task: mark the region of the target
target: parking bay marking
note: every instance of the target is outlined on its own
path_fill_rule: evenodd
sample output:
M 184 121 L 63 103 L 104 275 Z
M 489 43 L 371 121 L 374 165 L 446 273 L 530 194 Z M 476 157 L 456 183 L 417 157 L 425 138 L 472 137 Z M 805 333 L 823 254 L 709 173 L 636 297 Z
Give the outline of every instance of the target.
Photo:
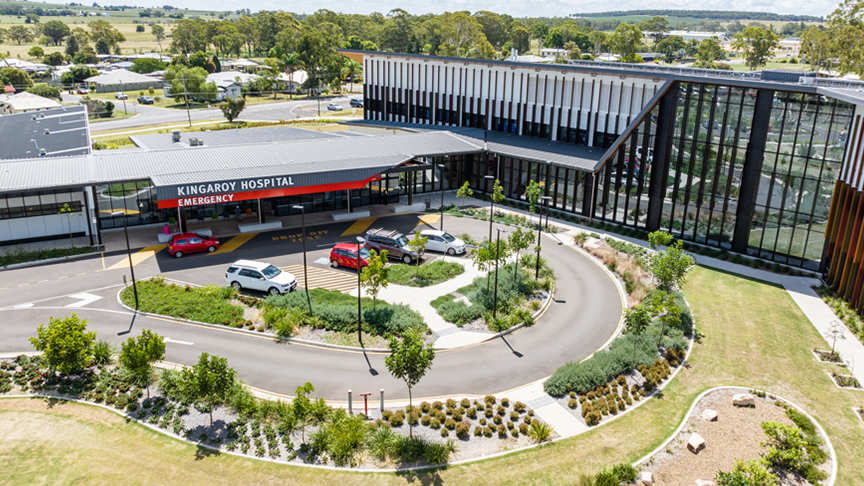
M 183 345 L 191 346 L 195 343 L 190 342 L 173 340 L 173 339 L 166 337 L 165 340 L 166 343 L 180 344 Z

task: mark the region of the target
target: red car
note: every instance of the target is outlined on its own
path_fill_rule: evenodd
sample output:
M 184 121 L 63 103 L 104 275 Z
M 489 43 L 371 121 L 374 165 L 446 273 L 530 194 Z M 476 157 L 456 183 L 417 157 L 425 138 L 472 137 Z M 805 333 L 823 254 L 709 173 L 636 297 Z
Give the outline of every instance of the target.
M 330 259 L 331 266 L 335 268 L 342 266 L 357 269 L 357 245 L 349 243 L 340 243 L 331 248 Z M 361 246 L 360 249 L 360 264 L 361 268 L 368 265 L 367 260 L 370 256 L 369 252 L 366 248 Z
M 206 251 L 211 253 L 215 251 L 219 248 L 220 244 L 218 240 L 214 238 L 194 233 L 180 233 L 172 236 L 172 240 L 168 244 L 168 252 L 173 256 L 180 259 L 184 254 L 189 253 L 202 252 Z
M 79 87 L 78 89 L 77 87 L 76 93 L 80 95 L 84 95 L 89 93 L 89 90 L 85 88 L 81 87 Z

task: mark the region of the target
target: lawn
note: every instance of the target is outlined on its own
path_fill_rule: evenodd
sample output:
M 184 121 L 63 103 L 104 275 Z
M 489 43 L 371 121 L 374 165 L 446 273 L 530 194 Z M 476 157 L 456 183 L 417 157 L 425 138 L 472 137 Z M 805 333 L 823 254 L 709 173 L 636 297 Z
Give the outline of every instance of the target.
M 414 265 L 395 264 L 389 266 L 389 281 L 394 284 L 415 287 L 425 287 L 438 284 L 451 279 L 465 272 L 464 268 L 461 264 L 454 262 L 438 260 L 420 266 Z
M 201 287 L 195 287 L 166 282 L 162 277 L 140 281 L 136 284 L 140 311 L 178 318 L 213 324 L 229 325 L 236 327 L 246 324 L 243 307 L 232 303 L 230 299 L 233 295 L 233 291 L 229 288 L 222 288 L 212 285 Z M 135 304 L 133 289 L 130 285 L 121 291 L 121 299 L 124 304 L 133 308 Z
M 685 293 L 693 309 L 699 335 L 688 364 L 659 395 L 634 411 L 588 433 L 549 446 L 431 472 L 390 474 L 342 472 L 297 468 L 212 453 L 165 437 L 96 407 L 21 399 L 0 400 L 0 457 L 15 458 L 5 463 L 4 476 L 8 484 L 56 483 L 189 484 L 369 484 L 565 484 L 574 481 L 577 471 L 594 470 L 617 461 L 638 459 L 659 445 L 672 433 L 698 394 L 717 385 L 737 385 L 762 388 L 791 400 L 816 417 L 830 437 L 839 457 L 838 485 L 864 485 L 864 463 L 860 459 L 860 444 L 864 443 L 864 428 L 850 407 L 864 403 L 862 394 L 835 388 L 826 373 L 832 366 L 818 363 L 808 349 L 826 344 L 783 288 L 700 267 L 693 270 Z
M 750 245 L 758 248 L 762 239 L 762 233 L 765 233 L 764 247 L 770 248 L 777 238 L 777 253 L 786 253 L 800 258 L 803 253 L 806 260 L 820 260 L 824 238 L 825 224 L 813 224 L 808 243 L 806 241 L 808 230 L 808 225 L 802 225 L 795 228 L 794 236 L 792 227 L 757 229 L 751 230 L 749 240 Z M 790 237 L 792 240 L 790 249 Z M 805 249 L 805 241 L 808 245 Z
M 97 123 L 105 121 L 109 121 L 123 119 L 132 117 L 137 114 L 133 111 L 124 111 L 121 109 L 119 110 L 116 108 L 117 102 L 115 102 L 115 109 L 112 116 L 108 118 L 89 118 L 90 123 Z

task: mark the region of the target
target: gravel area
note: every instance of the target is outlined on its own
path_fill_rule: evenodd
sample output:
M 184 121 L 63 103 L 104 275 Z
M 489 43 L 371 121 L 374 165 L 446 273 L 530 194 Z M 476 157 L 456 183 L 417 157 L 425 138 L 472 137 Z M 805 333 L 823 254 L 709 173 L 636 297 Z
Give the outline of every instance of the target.
M 697 479 L 714 479 L 717 470 L 731 471 L 737 459 L 748 461 L 759 458 L 765 452 L 760 443 L 766 440 L 760 424 L 766 421 L 775 421 L 788 425 L 795 425 L 786 415 L 783 407 L 769 396 L 762 398 L 756 397 L 756 408 L 732 406 L 732 397 L 744 391 L 739 389 L 724 389 L 709 393 L 697 403 L 682 430 L 667 446 L 665 450 L 654 455 L 642 470 L 655 472 L 655 486 L 693 485 Z M 705 448 L 696 454 L 687 450 L 687 442 L 693 433 L 698 433 L 705 441 Z M 808 483 L 802 478 L 795 475 L 778 475 L 781 486 L 802 486 Z M 707 409 L 715 410 L 718 416 L 716 421 L 710 422 L 703 419 L 700 414 Z M 824 471 L 830 471 L 830 455 L 829 460 L 820 467 Z

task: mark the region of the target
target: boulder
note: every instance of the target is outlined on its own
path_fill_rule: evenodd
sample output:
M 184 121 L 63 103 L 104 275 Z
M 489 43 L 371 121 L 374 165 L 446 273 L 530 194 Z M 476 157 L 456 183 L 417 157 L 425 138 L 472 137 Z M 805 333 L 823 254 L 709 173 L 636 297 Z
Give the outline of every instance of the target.
M 701 416 L 704 420 L 709 421 L 716 421 L 718 416 L 717 412 L 711 409 L 707 409 L 702 412 Z
M 705 440 L 698 434 L 694 432 L 689 439 L 687 445 L 688 450 L 694 453 L 698 453 L 699 451 L 705 447 Z
M 644 486 L 653 486 L 654 482 L 654 476 L 653 472 L 642 472 L 641 475 L 641 484 Z
M 748 394 L 737 394 L 733 396 L 733 405 L 740 407 L 748 407 L 752 406 L 755 407 L 755 396 Z
M 701 479 L 697 479 L 695 482 L 696 486 L 716 486 L 716 482 L 712 480 Z

